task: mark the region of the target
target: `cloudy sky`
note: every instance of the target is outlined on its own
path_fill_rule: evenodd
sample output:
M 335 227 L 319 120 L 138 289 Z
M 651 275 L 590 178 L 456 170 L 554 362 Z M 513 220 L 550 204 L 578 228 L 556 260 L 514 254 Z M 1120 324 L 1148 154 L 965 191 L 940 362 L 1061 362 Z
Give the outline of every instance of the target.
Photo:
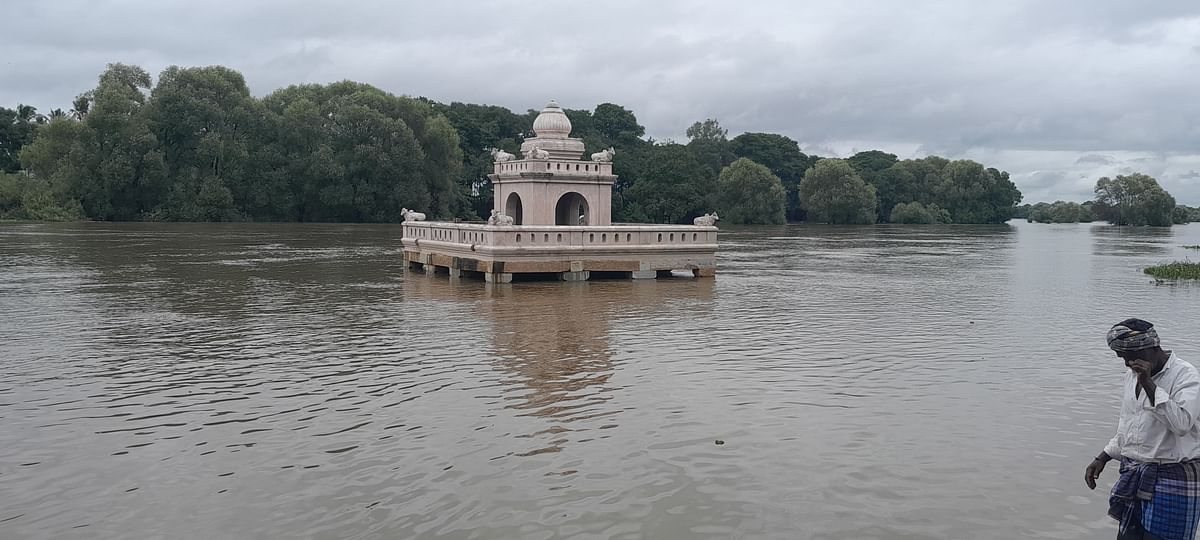
M 678 0 L 581 2 L 558 1 L 238 0 L 1 0 L 0 9 L 8 22 L 0 36 L 0 105 L 31 104 L 42 110 L 69 108 L 71 97 L 92 87 L 107 62 L 133 63 L 155 74 L 170 65 L 225 65 L 242 71 L 256 96 L 296 82 L 363 81 L 397 94 L 501 105 L 520 112 L 553 98 L 569 108 L 591 108 L 605 100 L 631 108 L 654 138 L 684 141 L 683 131 L 694 121 L 714 117 L 734 135 L 745 131 L 778 132 L 796 139 L 807 153 L 845 157 L 859 150 L 882 149 L 906 158 L 931 154 L 972 159 L 1009 171 L 1029 202 L 1089 199 L 1097 177 L 1136 171 L 1154 175 L 1182 203 L 1200 205 L 1200 4 L 1193 0 L 935 1 L 783 1 L 707 2 Z

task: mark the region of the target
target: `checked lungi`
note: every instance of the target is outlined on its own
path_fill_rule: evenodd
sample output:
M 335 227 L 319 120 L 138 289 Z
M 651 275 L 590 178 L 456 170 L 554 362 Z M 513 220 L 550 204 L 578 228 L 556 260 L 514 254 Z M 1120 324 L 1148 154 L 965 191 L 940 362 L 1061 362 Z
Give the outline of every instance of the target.
M 1194 540 L 1200 520 L 1200 460 L 1193 460 L 1180 463 L 1141 463 L 1130 460 L 1122 460 L 1119 479 L 1113 487 L 1110 499 L 1109 515 L 1120 522 L 1118 540 Z

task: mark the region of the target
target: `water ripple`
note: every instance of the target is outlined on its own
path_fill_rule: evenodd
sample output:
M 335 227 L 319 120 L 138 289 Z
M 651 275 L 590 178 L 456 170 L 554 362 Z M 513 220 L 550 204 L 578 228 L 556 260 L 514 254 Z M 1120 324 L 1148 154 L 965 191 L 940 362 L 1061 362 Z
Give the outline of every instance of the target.
M 1110 538 L 1114 531 L 1103 518 L 1103 495 L 1080 488 L 1079 469 L 1113 430 L 1120 371 L 1100 339 L 1105 325 L 1132 312 L 1158 322 L 1184 358 L 1200 358 L 1200 347 L 1183 339 L 1198 334 L 1196 286 L 1154 287 L 1137 270 L 1200 238 L 1198 226 L 1143 232 L 1091 226 L 723 228 L 718 279 L 489 285 L 404 273 L 395 226 L 98 224 L 0 224 L 0 359 L 6 372 L 0 391 L 0 537 L 176 537 L 499 538 Z M 1115 283 L 1125 287 L 1119 304 L 1108 292 Z

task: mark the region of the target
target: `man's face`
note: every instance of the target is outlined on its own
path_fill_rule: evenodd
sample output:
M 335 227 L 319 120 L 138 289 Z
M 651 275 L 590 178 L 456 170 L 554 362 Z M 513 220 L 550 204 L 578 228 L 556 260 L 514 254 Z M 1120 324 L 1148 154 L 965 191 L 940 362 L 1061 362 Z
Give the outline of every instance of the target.
M 1124 351 L 1115 353 L 1124 361 L 1126 366 L 1132 370 L 1137 371 L 1140 369 L 1147 369 L 1154 364 L 1149 357 L 1150 348 L 1137 351 Z

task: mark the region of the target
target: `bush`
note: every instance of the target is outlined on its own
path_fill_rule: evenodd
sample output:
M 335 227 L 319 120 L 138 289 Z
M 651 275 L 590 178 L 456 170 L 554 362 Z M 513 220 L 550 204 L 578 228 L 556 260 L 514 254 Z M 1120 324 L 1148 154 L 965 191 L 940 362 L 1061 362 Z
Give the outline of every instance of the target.
M 10 174 L 0 173 L 0 219 L 47 221 L 72 221 L 82 219 L 83 213 L 78 201 L 68 200 L 64 202 L 54 192 L 49 182 L 35 177 L 22 174 Z
M 1200 279 L 1200 263 L 1193 263 L 1189 261 L 1177 261 L 1171 263 L 1145 268 L 1144 273 L 1159 279 Z
M 920 203 L 915 202 L 913 203 L 900 203 L 896 204 L 891 213 L 891 221 L 894 223 L 909 224 L 932 224 L 936 221 L 932 214 Z

